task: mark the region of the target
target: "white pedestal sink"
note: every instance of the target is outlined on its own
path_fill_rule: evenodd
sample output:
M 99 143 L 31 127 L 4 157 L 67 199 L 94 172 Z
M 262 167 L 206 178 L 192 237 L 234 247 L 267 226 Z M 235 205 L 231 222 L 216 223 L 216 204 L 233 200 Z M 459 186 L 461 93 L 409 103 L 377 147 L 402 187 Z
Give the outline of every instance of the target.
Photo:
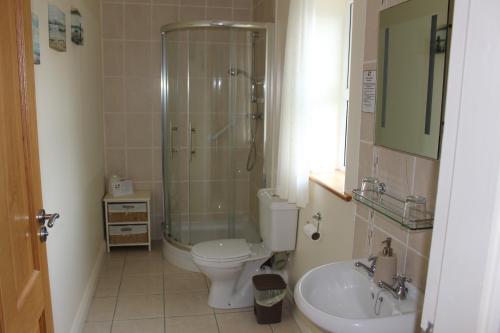
M 304 274 L 295 287 L 294 296 L 296 304 L 302 313 L 318 326 L 330 332 L 339 333 L 358 333 L 362 332 L 377 333 L 411 333 L 415 332 L 417 316 L 421 308 L 422 294 L 412 285 L 408 284 L 408 294 L 405 300 L 397 300 L 388 292 L 377 287 L 365 271 L 354 266 L 354 260 L 329 264 L 315 268 Z

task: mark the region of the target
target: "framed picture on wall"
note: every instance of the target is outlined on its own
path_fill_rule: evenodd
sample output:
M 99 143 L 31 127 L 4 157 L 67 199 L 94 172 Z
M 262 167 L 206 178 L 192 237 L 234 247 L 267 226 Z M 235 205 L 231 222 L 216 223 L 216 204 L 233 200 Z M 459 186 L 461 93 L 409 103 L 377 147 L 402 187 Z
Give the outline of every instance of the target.
M 56 6 L 49 3 L 48 8 L 49 37 L 49 47 L 57 51 L 62 52 L 66 52 L 66 30 L 65 13 Z
M 40 63 L 40 49 L 39 28 L 39 21 L 38 16 L 34 13 L 32 13 L 32 28 L 33 48 L 34 65 L 39 65 Z
M 71 12 L 71 38 L 72 42 L 78 45 L 83 45 L 84 40 L 83 35 L 84 30 L 83 28 L 82 21 L 82 17 L 78 9 L 72 7 Z

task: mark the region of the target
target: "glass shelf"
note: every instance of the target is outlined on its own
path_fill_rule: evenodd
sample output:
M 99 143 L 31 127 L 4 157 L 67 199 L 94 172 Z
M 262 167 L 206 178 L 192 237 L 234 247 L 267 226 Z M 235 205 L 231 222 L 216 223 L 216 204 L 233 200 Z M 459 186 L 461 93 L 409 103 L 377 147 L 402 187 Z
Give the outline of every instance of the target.
M 425 230 L 433 228 L 433 222 L 434 218 L 432 213 L 428 212 L 427 211 L 426 218 L 422 219 L 408 219 L 404 217 L 404 210 L 405 200 L 385 192 L 371 191 L 365 191 L 362 193 L 360 189 L 353 189 L 353 198 L 357 201 L 371 208 L 385 216 L 393 220 L 402 226 L 411 230 Z

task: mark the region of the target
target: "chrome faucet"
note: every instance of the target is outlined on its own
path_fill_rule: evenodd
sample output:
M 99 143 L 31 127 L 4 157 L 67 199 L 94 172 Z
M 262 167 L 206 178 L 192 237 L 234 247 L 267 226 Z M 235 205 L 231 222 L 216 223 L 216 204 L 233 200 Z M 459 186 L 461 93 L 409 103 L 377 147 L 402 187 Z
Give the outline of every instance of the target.
M 366 270 L 369 276 L 372 277 L 373 277 L 374 273 L 375 273 L 376 267 L 377 256 L 370 256 L 368 259 L 369 263 L 370 261 L 371 263 L 370 267 L 359 261 L 355 262 L 355 267 L 360 267 Z
M 406 282 L 411 282 L 411 279 L 406 277 L 405 275 L 397 275 L 392 279 L 394 280 L 394 284 L 392 286 L 383 281 L 378 281 L 377 285 L 382 289 L 383 289 L 389 292 L 394 298 L 399 299 L 405 299 L 407 295 L 408 291 L 408 289 L 406 286 Z

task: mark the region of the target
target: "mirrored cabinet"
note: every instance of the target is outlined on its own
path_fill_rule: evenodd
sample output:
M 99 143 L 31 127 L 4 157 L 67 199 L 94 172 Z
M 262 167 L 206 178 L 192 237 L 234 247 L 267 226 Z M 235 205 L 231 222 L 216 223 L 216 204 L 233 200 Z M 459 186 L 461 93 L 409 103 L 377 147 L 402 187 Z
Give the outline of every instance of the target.
M 446 54 L 450 31 L 448 21 L 448 0 L 410 0 L 380 11 L 378 50 L 378 69 L 375 144 L 429 158 L 438 159 L 442 122 L 442 111 L 444 99 L 444 87 L 447 61 Z

